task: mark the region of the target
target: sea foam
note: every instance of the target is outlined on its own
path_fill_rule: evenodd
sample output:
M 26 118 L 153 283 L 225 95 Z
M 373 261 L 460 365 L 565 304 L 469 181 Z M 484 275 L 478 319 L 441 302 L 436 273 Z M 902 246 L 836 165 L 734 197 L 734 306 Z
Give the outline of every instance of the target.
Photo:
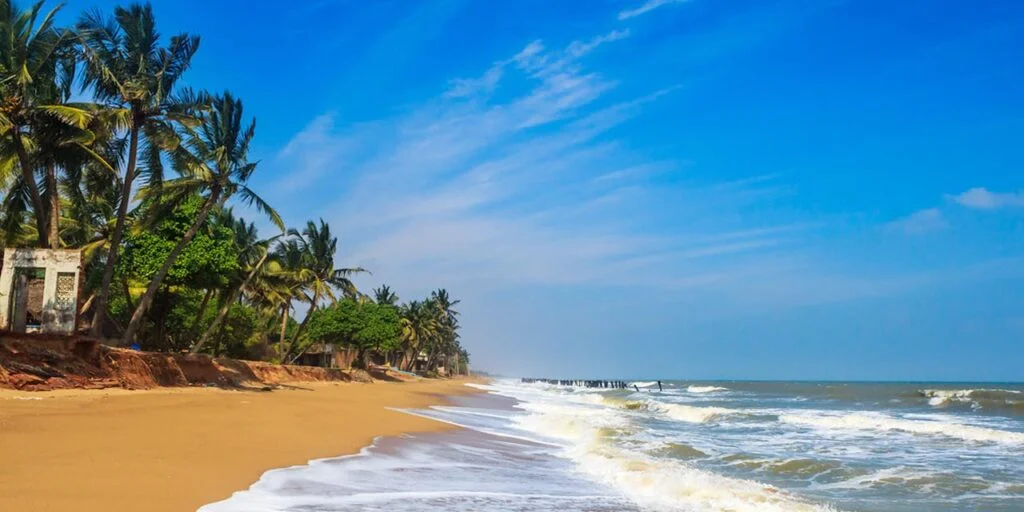
M 938 435 L 972 442 L 995 443 L 1024 446 L 1024 433 L 1001 430 L 950 421 L 926 420 L 913 420 L 895 417 L 886 414 L 866 412 L 858 413 L 836 413 L 821 411 L 809 411 L 811 412 L 783 414 L 779 420 L 785 423 L 807 426 L 828 431 L 857 431 L 878 433 L 897 432 L 924 435 Z
M 719 392 L 728 391 L 728 388 L 716 386 L 691 386 L 693 385 L 687 387 L 687 392 L 700 394 L 707 393 Z
M 630 429 L 630 408 L 613 408 L 572 397 L 548 397 L 543 403 L 529 402 L 519 406 L 530 413 L 514 420 L 520 428 L 546 438 L 554 437 L 566 443 L 562 455 L 574 461 L 579 469 L 598 481 L 613 486 L 639 504 L 657 510 L 761 512 L 818 512 L 835 510 L 831 506 L 808 503 L 774 487 L 747 480 L 733 478 L 694 468 L 680 461 L 651 457 L 645 454 L 623 449 L 608 438 L 609 431 Z M 721 415 L 733 414 L 739 411 L 720 408 L 700 407 L 646 401 L 642 402 L 648 409 L 682 421 L 702 423 Z
M 669 403 L 661 403 L 653 407 L 658 410 L 671 419 L 692 423 L 705 423 L 717 420 L 726 416 L 742 414 L 742 411 L 719 407 L 703 407 Z

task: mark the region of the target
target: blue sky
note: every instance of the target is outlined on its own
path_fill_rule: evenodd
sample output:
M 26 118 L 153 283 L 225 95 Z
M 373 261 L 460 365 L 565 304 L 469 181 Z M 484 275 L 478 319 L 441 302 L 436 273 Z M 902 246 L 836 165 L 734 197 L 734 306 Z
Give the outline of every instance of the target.
M 162 33 L 189 31 L 203 36 L 188 85 L 235 91 L 257 119 L 259 170 L 253 184 L 294 225 L 323 216 L 341 236 L 339 265 L 363 265 L 375 273 L 359 282 L 366 289 L 384 282 L 409 299 L 442 285 L 462 300 L 464 339 L 477 368 L 517 375 L 691 378 L 817 379 L 1024 380 L 1024 60 L 1024 3 L 1013 1 L 598 0 L 582 2 L 432 0 L 427 2 L 321 0 L 292 2 L 178 0 L 154 3 Z M 67 13 L 113 4 L 71 0 Z

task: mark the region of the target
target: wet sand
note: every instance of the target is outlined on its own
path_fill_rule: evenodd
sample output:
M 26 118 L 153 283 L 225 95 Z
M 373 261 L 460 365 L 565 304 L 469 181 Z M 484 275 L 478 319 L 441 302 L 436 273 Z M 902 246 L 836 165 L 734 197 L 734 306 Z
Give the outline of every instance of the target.
M 124 390 L 29 392 L 0 391 L 0 510 L 83 511 L 143 510 L 156 512 L 194 511 L 203 504 L 221 500 L 255 482 L 268 469 L 302 464 L 312 459 L 355 453 L 378 436 L 390 436 L 408 432 L 434 432 L 452 429 L 450 425 L 385 409 L 389 407 L 422 407 L 443 402 L 445 395 L 473 393 L 464 381 L 420 381 L 408 383 L 377 382 L 373 384 L 317 383 L 268 392 L 222 390 L 213 388 L 165 388 L 147 391 Z

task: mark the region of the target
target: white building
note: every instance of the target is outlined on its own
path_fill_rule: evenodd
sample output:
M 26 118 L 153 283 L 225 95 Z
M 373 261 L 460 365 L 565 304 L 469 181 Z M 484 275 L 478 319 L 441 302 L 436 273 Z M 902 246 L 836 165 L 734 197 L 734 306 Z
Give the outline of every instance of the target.
M 77 250 L 51 249 L 9 249 L 4 249 L 3 258 L 0 262 L 0 328 L 18 332 L 73 333 L 78 318 L 81 269 L 81 252 Z

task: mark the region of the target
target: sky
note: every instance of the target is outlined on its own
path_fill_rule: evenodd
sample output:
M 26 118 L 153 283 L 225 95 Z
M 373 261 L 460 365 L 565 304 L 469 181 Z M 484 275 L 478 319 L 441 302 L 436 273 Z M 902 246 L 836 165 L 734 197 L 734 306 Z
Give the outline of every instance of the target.
M 407 300 L 443 286 L 459 299 L 464 341 L 476 369 L 519 376 L 619 378 L 1024 381 L 1024 59 L 1024 1 L 820 0 L 361 1 L 163 0 L 153 2 L 161 33 L 198 33 L 203 41 L 185 81 L 188 86 L 235 92 L 258 122 L 254 156 L 261 161 L 251 184 L 294 226 L 322 217 L 340 237 L 337 266 L 364 266 L 374 273 L 356 281 L 365 291 L 386 282 Z M 70 0 L 61 17 L 72 21 L 84 9 L 110 10 L 113 2 Z

